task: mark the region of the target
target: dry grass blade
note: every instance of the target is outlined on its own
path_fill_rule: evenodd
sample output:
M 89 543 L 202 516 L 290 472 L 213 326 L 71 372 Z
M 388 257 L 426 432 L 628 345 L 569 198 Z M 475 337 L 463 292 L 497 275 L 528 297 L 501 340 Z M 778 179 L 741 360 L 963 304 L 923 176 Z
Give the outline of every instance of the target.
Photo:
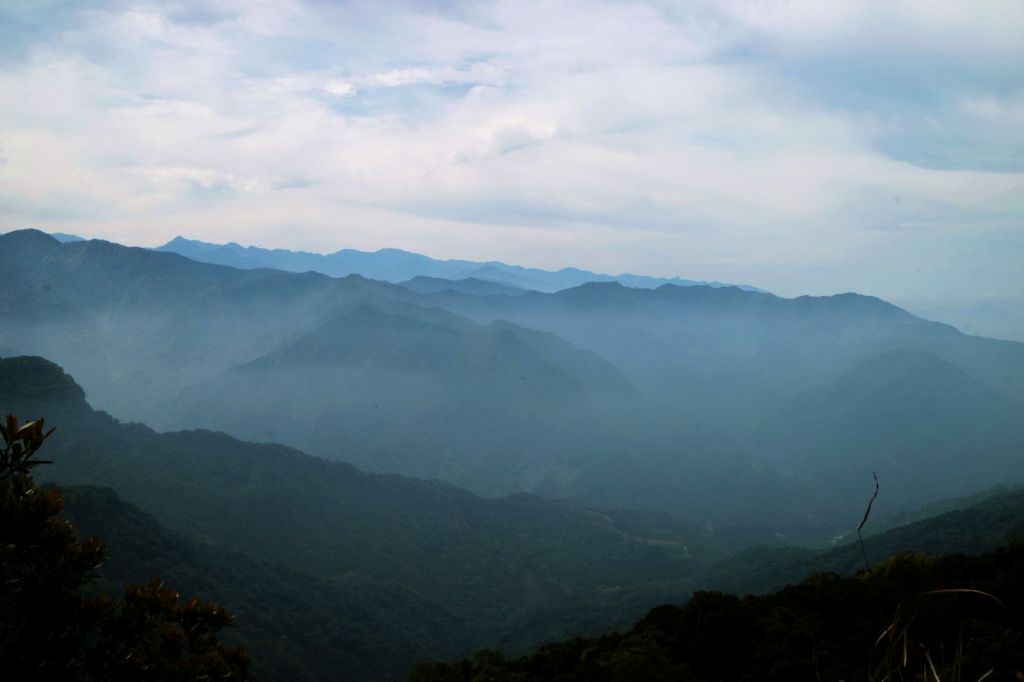
M 924 651 L 925 659 L 929 667 L 931 673 L 934 678 L 935 682 L 942 682 L 940 677 L 937 671 L 931 658 L 930 654 L 926 648 L 922 646 L 922 650 Z
M 963 624 L 961 623 L 958 635 L 956 649 L 954 657 L 954 677 L 952 682 L 961 682 L 962 676 L 963 644 L 964 639 L 963 628 Z
M 971 588 L 951 588 L 949 589 L 944 589 L 928 591 L 920 593 L 918 596 L 924 596 L 961 593 L 970 594 L 975 594 L 986 597 L 993 600 L 1004 608 L 1008 608 L 1000 599 L 989 593 L 984 591 Z

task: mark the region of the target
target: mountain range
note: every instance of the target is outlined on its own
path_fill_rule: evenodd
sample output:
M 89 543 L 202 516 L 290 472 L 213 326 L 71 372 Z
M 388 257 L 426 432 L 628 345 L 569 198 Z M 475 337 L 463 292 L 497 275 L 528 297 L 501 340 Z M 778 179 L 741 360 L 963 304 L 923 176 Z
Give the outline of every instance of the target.
M 787 299 L 731 287 L 675 286 L 636 290 L 617 283 L 591 283 L 554 293 L 528 292 L 513 296 L 448 290 L 426 293 L 363 278 L 216 266 L 171 254 L 95 241 L 61 243 L 37 231 L 0 235 L 0 354 L 39 354 L 59 362 L 81 381 L 92 403 L 122 419 L 141 421 L 160 429 L 211 428 L 252 440 L 277 442 L 374 471 L 441 479 L 487 496 L 529 492 L 603 508 L 669 513 L 693 525 L 716 530 L 724 542 L 741 543 L 780 537 L 817 542 L 849 530 L 877 473 L 887 491 L 876 508 L 879 517 L 1024 477 L 1024 344 L 967 336 L 946 325 L 927 322 L 880 300 L 853 294 Z
M 398 262 L 405 262 L 404 250 L 386 249 L 371 254 L 348 250 L 339 253 L 350 254 L 347 265 L 336 271 L 328 262 L 333 256 L 312 253 L 244 247 L 234 243 L 219 245 L 178 237 L 159 248 L 181 254 L 196 260 L 229 265 L 242 268 L 267 267 L 293 271 L 315 271 L 332 275 L 358 274 L 394 282 L 423 293 L 453 290 L 471 294 L 489 293 L 514 295 L 524 290 L 552 291 L 593 281 L 617 281 L 634 288 L 654 288 L 662 284 L 728 286 L 718 282 L 699 282 L 677 278 L 658 278 L 625 274 L 615 277 L 570 268 L 554 273 L 539 271 L 540 275 L 524 274 L 523 269 L 496 263 L 475 264 L 466 261 L 412 260 L 414 267 L 426 267 L 435 276 L 419 275 L 400 282 L 401 271 L 385 265 L 391 256 Z M 941 301 L 901 298 L 895 303 L 921 317 L 950 324 L 968 334 L 1007 340 L 1024 341 L 1024 301 L 1019 297 L 986 298 Z M 61 241 L 82 241 L 82 237 L 64 233 L 50 233 Z M 437 263 L 468 263 L 467 267 L 423 266 L 426 261 Z M 743 290 L 762 291 L 755 286 L 740 285 Z
M 111 542 L 111 555 L 94 590 L 160 575 L 203 598 L 223 600 L 240 615 L 236 638 L 256 651 L 258 675 L 267 679 L 399 679 L 418 659 L 455 659 L 483 646 L 521 653 L 544 641 L 626 627 L 657 603 L 686 601 L 696 588 L 765 593 L 822 569 L 850 575 L 864 563 L 861 547 L 849 541 L 879 477 L 865 548 L 872 563 L 908 549 L 976 553 L 996 547 L 1024 530 L 1020 490 L 991 487 L 1024 483 L 1024 344 L 980 338 L 920 318 L 879 299 L 854 294 L 789 299 L 733 287 L 686 286 L 630 287 L 618 282 L 592 282 L 554 292 L 530 291 L 472 277 L 452 280 L 423 275 L 392 283 L 367 278 L 216 265 L 169 253 L 92 240 L 60 240 L 29 229 L 0 236 L 0 409 L 59 426 L 36 475 L 65 491 L 68 518 Z
M 370 252 L 346 249 L 329 254 L 245 246 L 236 243 L 214 244 L 184 238 L 179 236 L 156 250 L 177 253 L 195 260 L 246 269 L 269 268 L 292 272 L 317 272 L 335 277 L 357 274 L 368 278 L 397 283 L 421 277 L 452 280 L 474 279 L 519 289 L 551 292 L 595 281 L 617 281 L 630 287 L 652 288 L 665 284 L 684 286 L 702 285 L 718 287 L 731 285 L 714 282 L 702 282 L 677 278 L 661 278 L 625 273 L 614 276 L 573 268 L 550 271 L 507 264 L 495 261 L 438 260 L 419 254 L 391 248 Z M 743 289 L 758 290 L 744 284 Z

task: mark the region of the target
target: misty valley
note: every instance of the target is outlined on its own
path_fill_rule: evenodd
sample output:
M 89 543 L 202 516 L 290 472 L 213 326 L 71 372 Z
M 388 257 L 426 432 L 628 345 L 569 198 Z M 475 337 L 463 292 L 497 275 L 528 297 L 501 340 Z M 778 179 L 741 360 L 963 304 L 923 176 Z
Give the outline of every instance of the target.
M 1024 682 L 1024 0 L 0 0 L 0 682 Z
M 36 446 L 45 465 L 23 469 L 10 481 L 35 479 L 40 495 L 58 495 L 79 537 L 98 536 L 108 555 L 77 595 L 117 595 L 122 585 L 158 577 L 180 593 L 223 604 L 235 618 L 219 637 L 250 652 L 253 678 L 288 680 L 793 679 L 878 673 L 879 606 L 888 614 L 908 595 L 952 588 L 998 593 L 1002 611 L 955 594 L 941 613 L 972 638 L 970 666 L 1015 670 L 1024 666 L 1022 611 L 1024 509 L 1024 343 L 971 336 L 867 295 L 782 298 L 754 287 L 435 260 L 403 251 L 340 252 L 340 258 L 175 240 L 156 250 L 19 229 L 0 236 L 0 411 L 58 427 L 49 437 L 8 427 L 11 454 Z M 245 668 L 226 652 L 218 666 Z M 12 539 L 3 564 L 19 557 Z M 944 642 L 947 631 L 920 634 Z

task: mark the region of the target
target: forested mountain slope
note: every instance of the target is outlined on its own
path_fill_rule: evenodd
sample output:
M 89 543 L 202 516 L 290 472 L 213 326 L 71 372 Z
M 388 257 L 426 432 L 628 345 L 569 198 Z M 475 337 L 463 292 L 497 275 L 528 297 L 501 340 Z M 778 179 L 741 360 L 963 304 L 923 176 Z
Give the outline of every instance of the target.
M 964 508 L 946 512 L 887 530 L 864 540 L 868 562 L 877 563 L 904 552 L 921 552 L 936 556 L 950 554 L 979 554 L 1013 541 L 1024 540 L 1024 491 L 1015 491 L 991 496 Z M 865 568 L 862 550 L 856 540 L 847 539 L 842 545 L 818 551 L 791 547 L 755 547 L 740 552 L 711 567 L 693 580 L 692 584 L 696 587 L 721 590 L 739 594 L 768 592 L 799 581 L 811 573 L 831 572 L 850 577 Z
M 53 463 L 37 471 L 59 485 L 101 485 L 113 487 L 130 502 L 122 504 L 113 493 L 89 488 L 70 490 L 70 514 L 88 530 L 110 539 L 113 551 L 107 578 L 140 580 L 155 572 L 204 597 L 222 600 L 252 620 L 238 634 L 265 651 L 267 675 L 326 679 L 321 672 L 335 666 L 353 679 L 394 676 L 398 664 L 421 656 L 448 657 L 478 646 L 500 644 L 514 651 L 554 636 L 605 629 L 657 603 L 684 601 L 695 588 L 765 591 L 823 569 L 850 574 L 862 561 L 856 543 L 825 552 L 781 548 L 752 550 L 712 565 L 724 552 L 713 538 L 663 516 L 632 512 L 601 512 L 525 495 L 486 501 L 442 483 L 363 473 L 348 465 L 312 458 L 280 446 L 248 444 L 209 431 L 158 434 L 143 426 L 121 424 L 85 404 L 82 389 L 57 367 L 39 358 L 0 359 L 0 405 L 6 410 L 46 418 L 60 429 L 46 446 Z M 906 549 L 978 552 L 1024 532 L 1024 502 L 1019 491 L 986 498 L 977 504 L 869 538 L 866 550 L 874 563 Z M 302 632 L 311 626 L 314 638 L 276 639 L 281 628 Z M 129 505 L 144 506 L 158 521 Z
M 566 502 L 521 495 L 487 501 L 443 482 L 365 473 L 350 465 L 318 459 L 281 446 L 246 443 L 217 433 L 199 431 L 159 434 L 139 424 L 123 424 L 87 406 L 81 388 L 55 365 L 39 358 L 21 357 L 0 360 L 0 406 L 21 415 L 45 416 L 61 434 L 47 443 L 48 457 L 56 462 L 39 471 L 39 475 L 60 485 L 98 485 L 113 488 L 121 497 L 153 514 L 163 526 L 194 538 L 322 578 L 358 578 L 396 583 L 464 620 L 475 641 L 485 642 L 557 600 L 612 587 L 691 575 L 722 552 L 711 536 L 664 516 L 595 511 Z
M 463 655 L 472 641 L 465 621 L 396 584 L 352 575 L 333 578 L 316 577 L 212 545 L 197 542 L 163 528 L 153 516 L 124 501 L 108 488 L 74 486 L 60 488 L 66 502 L 65 516 L 75 524 L 80 536 L 98 536 L 108 547 L 108 558 L 98 570 L 99 577 L 90 589 L 117 594 L 122 583 L 144 584 L 156 576 L 179 591 L 184 598 L 216 599 L 235 615 L 234 627 L 225 632 L 225 639 L 246 645 L 253 657 L 256 680 L 342 680 L 363 681 L 400 679 L 415 662 L 443 651 Z
M 740 597 L 714 592 L 698 592 L 686 605 L 659 605 L 625 632 L 551 643 L 524 657 L 507 659 L 495 651 L 483 651 L 461 662 L 419 665 L 410 679 L 419 682 L 455 682 L 486 679 L 514 682 L 545 681 L 681 680 L 688 682 L 749 682 L 827 679 L 968 679 L 1015 680 L 1024 672 L 1024 545 L 1016 544 L 981 556 L 898 557 L 881 564 L 868 574 L 848 579 L 830 573 L 811 576 L 799 584 L 768 595 Z
M 0 235 L 0 353 L 42 355 L 63 364 L 82 382 L 95 406 L 164 430 L 206 426 L 251 439 L 275 441 L 374 470 L 440 478 L 488 495 L 527 491 L 595 506 L 664 512 L 727 534 L 736 542 L 761 542 L 778 535 L 815 543 L 843 532 L 858 513 L 874 472 L 900 493 L 881 498 L 876 512 L 880 517 L 1003 482 L 1020 483 L 1024 424 L 1024 344 L 965 336 L 949 326 L 927 322 L 878 299 L 851 294 L 790 299 L 733 288 L 665 286 L 651 290 L 597 282 L 551 294 L 473 295 L 462 292 L 420 293 L 379 281 L 210 265 L 163 253 L 93 241 L 63 244 L 37 231 Z

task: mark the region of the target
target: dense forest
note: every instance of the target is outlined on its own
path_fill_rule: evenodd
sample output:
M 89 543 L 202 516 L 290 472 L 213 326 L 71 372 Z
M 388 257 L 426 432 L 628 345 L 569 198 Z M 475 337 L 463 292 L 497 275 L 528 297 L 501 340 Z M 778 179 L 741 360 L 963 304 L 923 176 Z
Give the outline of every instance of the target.
M 490 680 L 503 682 L 657 680 L 711 682 L 818 680 L 1018 680 L 1024 668 L 1024 544 L 1017 544 L 975 557 L 957 555 L 935 558 L 912 554 L 896 556 L 853 578 L 822 572 L 770 595 L 740 597 L 718 592 L 699 591 L 683 606 L 664 605 L 654 609 L 625 632 L 548 644 L 526 657 L 507 658 L 497 651 L 483 650 L 460 662 L 419 664 L 409 678 L 418 682 L 464 682 Z

